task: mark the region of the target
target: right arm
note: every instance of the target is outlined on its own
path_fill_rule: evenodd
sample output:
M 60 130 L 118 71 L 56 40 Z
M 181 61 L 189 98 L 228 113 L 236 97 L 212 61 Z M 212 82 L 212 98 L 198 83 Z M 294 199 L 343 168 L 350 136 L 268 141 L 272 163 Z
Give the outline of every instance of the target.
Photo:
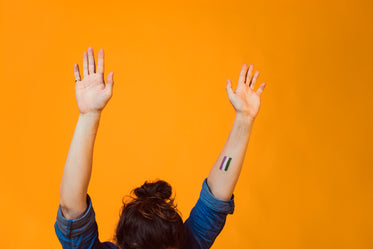
M 231 88 L 231 83 L 228 79 L 227 89 L 228 97 L 236 112 L 236 116 L 230 133 L 223 149 L 203 184 L 199 199 L 193 208 L 188 219 L 184 222 L 188 238 L 186 248 L 192 248 L 207 249 L 211 247 L 216 238 L 224 227 L 227 214 L 233 214 L 234 208 L 233 191 L 237 182 L 242 166 L 254 120 L 258 113 L 260 101 L 260 96 L 265 86 L 264 82 L 254 93 L 254 86 L 258 73 L 255 73 L 251 81 L 252 66 L 250 66 L 248 73 L 246 64 L 244 64 L 241 71 L 237 88 L 235 94 Z
M 221 200 L 230 200 L 239 177 L 244 160 L 254 121 L 259 111 L 260 103 L 260 96 L 265 86 L 263 82 L 255 93 L 254 86 L 259 73 L 257 70 L 251 81 L 253 65 L 250 65 L 248 69 L 246 64 L 244 64 L 241 70 L 238 84 L 235 93 L 231 88 L 231 83 L 228 79 L 227 88 L 228 97 L 235 110 L 235 119 L 231 130 L 227 140 L 220 154 L 212 168 L 208 176 L 207 182 L 214 196 Z

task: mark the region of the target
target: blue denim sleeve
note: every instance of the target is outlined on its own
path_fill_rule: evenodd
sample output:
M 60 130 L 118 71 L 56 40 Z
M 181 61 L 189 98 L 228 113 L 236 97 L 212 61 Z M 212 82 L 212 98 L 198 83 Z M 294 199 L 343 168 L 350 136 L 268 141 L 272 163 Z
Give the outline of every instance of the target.
M 54 226 L 55 228 L 55 232 L 61 244 L 64 249 L 118 249 L 112 242 L 108 242 L 100 243 L 98 236 L 98 227 L 95 218 L 95 213 L 93 209 L 91 199 L 87 193 L 87 209 L 82 215 L 82 216 L 76 219 L 67 219 L 62 215 L 61 206 L 60 204 L 57 213 L 57 218 Z
M 185 248 L 192 249 L 206 249 L 210 248 L 219 234 L 222 230 L 225 224 L 227 214 L 233 214 L 234 210 L 234 194 L 231 199 L 227 201 L 223 201 L 218 199 L 213 196 L 207 184 L 207 177 L 203 182 L 202 189 L 198 201 L 191 211 L 190 215 L 184 224 L 187 236 L 187 240 Z

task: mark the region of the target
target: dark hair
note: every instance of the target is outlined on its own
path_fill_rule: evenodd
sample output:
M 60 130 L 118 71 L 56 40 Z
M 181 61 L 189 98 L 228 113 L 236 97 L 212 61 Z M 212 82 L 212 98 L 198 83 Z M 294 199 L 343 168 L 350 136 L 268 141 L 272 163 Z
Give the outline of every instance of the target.
M 171 198 L 172 190 L 171 186 L 165 181 L 160 180 L 153 182 L 146 181 L 142 186 L 131 191 L 132 195 L 129 202 L 123 202 L 123 205 L 120 217 L 116 230 L 115 241 L 121 249 L 159 249 L 182 248 L 185 239 L 183 222 L 173 198 Z

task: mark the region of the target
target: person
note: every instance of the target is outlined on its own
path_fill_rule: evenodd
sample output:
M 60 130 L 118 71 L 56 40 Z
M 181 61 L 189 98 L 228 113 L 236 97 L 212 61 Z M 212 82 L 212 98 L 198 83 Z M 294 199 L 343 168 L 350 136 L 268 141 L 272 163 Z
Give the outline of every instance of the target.
M 87 191 L 92 169 L 92 160 L 94 144 L 102 111 L 112 97 L 114 81 L 113 72 L 109 72 L 105 85 L 104 76 L 104 49 L 99 49 L 97 68 L 95 64 L 93 48 L 89 47 L 83 54 L 83 79 L 81 79 L 78 64 L 74 64 L 75 83 L 75 93 L 79 111 L 79 116 L 66 160 L 60 187 L 60 202 L 54 227 L 57 236 L 63 248 L 105 249 L 203 249 L 210 248 L 223 228 L 228 214 L 233 214 L 234 208 L 234 197 L 233 192 L 240 174 L 243 162 L 254 121 L 258 114 L 260 105 L 260 97 L 265 86 L 263 82 L 255 92 L 254 88 L 259 72 L 255 72 L 252 77 L 253 65 L 244 63 L 241 69 L 236 90 L 232 91 L 232 83 L 228 78 L 226 88 L 228 98 L 235 111 L 235 118 L 227 140 L 219 156 L 209 172 L 208 177 L 204 179 L 199 197 L 188 218 L 183 222 L 172 197 L 172 188 L 167 182 L 160 180 L 152 182 L 147 181 L 141 186 L 133 190 L 131 200 L 123 203 L 120 218 L 116 229 L 113 242 L 100 242 L 98 235 L 98 228 L 91 199 Z

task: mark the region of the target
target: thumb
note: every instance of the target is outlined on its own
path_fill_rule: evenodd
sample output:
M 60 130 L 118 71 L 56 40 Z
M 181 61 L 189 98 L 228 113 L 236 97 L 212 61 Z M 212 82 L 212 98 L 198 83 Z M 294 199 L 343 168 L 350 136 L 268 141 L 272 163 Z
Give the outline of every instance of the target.
M 107 85 L 106 83 L 105 89 L 106 89 L 111 93 L 112 93 L 113 85 L 114 84 L 113 77 L 114 72 L 110 72 L 107 77 Z
M 232 85 L 232 84 L 230 80 L 228 79 L 227 78 L 227 83 L 226 88 L 229 100 L 230 99 L 231 99 L 234 93 L 233 92 L 232 87 L 231 89 Z

